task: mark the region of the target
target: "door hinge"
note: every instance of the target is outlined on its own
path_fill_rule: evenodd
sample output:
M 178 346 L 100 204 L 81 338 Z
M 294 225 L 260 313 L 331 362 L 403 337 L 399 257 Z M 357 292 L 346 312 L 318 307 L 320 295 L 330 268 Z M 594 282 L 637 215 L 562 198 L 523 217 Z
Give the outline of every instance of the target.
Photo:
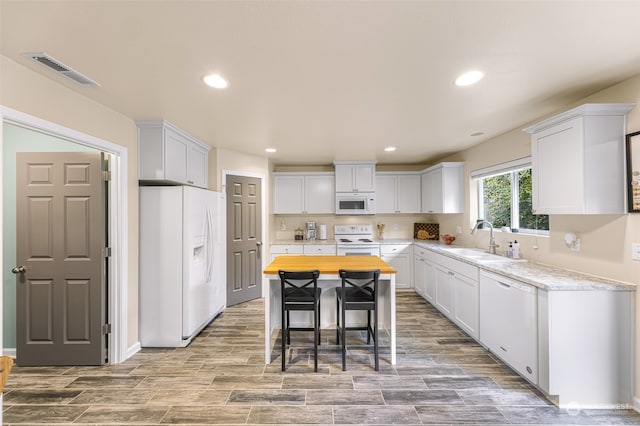
M 111 247 L 104 247 L 103 250 L 103 257 L 111 257 L 112 253 L 111 252 Z
M 107 182 L 111 180 L 111 172 L 109 171 L 102 171 L 102 177 L 103 181 Z
M 111 324 L 107 323 L 102 326 L 103 334 L 110 334 L 111 332 Z

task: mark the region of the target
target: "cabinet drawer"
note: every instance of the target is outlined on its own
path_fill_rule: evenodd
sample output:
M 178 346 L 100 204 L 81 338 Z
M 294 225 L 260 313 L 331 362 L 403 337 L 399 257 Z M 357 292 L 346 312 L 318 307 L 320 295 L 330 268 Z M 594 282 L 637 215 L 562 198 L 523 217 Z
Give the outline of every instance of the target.
M 305 254 L 328 255 L 336 255 L 336 245 L 304 245 L 303 252 Z
M 284 254 L 303 254 L 303 245 L 281 245 L 275 244 L 277 245 L 271 245 L 271 254 L 277 254 L 275 255 Z
M 380 247 L 381 254 L 411 254 L 411 245 L 407 244 L 381 244 Z
M 453 271 L 457 274 L 465 276 L 477 281 L 479 268 L 478 267 L 459 260 L 457 260 L 447 256 L 431 252 L 431 253 L 426 256 L 428 259 Z
M 431 257 L 430 253 L 434 253 L 429 250 L 423 247 L 422 247 L 418 244 L 414 244 L 413 250 L 414 254 L 414 255 L 425 258 L 428 257 L 431 259 Z

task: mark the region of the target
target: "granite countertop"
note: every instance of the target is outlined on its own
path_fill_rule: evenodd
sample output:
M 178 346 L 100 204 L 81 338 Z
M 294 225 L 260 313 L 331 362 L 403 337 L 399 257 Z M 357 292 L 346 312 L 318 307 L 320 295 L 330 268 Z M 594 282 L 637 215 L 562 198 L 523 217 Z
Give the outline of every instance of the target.
M 515 261 L 505 258 L 505 261 L 483 263 L 446 251 L 447 246 L 437 242 L 417 241 L 413 242 L 419 246 L 434 252 L 477 266 L 481 269 L 499 274 L 534 286 L 546 290 L 583 290 L 636 291 L 635 285 L 568 270 L 557 267 L 526 261 Z

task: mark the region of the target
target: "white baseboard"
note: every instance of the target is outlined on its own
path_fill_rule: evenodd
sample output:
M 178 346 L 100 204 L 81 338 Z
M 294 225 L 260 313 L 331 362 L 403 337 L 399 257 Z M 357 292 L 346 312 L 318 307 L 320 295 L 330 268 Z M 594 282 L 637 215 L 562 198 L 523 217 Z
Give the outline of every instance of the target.
M 16 348 L 3 348 L 2 350 L 2 354 L 5 355 L 10 356 L 15 358 L 17 353 Z
M 126 355 L 126 359 L 122 360 L 123 361 L 130 358 L 131 357 L 141 350 L 141 346 L 140 342 L 136 342 L 135 344 L 128 348 Z

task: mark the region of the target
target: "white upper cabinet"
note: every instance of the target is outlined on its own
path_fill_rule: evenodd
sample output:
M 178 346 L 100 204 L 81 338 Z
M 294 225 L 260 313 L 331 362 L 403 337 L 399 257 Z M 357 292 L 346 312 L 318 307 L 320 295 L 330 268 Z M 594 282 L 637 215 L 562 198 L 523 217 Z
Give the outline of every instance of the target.
M 626 125 L 626 114 L 633 108 L 634 104 L 586 104 L 566 112 L 547 119 L 523 130 L 531 135 L 532 157 L 532 191 L 534 212 L 540 214 L 622 214 L 626 212 L 625 200 L 625 165 L 624 140 Z
M 321 172 L 309 174 L 289 173 L 274 173 L 274 203 L 273 214 L 335 214 L 335 209 L 334 174 L 331 172 Z
M 210 147 L 177 128 L 168 122 L 160 120 L 135 121 L 138 128 L 138 146 L 139 180 L 148 181 L 184 184 L 207 188 L 208 184 L 208 154 Z
M 463 194 L 464 192 L 463 179 L 464 162 L 445 162 L 438 164 L 423 171 L 421 179 L 422 203 L 421 209 L 423 213 L 463 213 L 464 209 Z
M 376 190 L 375 185 L 375 163 L 371 162 L 361 163 L 348 163 L 334 162 L 335 170 L 335 192 L 372 192 Z
M 377 172 L 376 177 L 376 213 L 421 213 L 420 192 L 420 175 L 417 173 Z

